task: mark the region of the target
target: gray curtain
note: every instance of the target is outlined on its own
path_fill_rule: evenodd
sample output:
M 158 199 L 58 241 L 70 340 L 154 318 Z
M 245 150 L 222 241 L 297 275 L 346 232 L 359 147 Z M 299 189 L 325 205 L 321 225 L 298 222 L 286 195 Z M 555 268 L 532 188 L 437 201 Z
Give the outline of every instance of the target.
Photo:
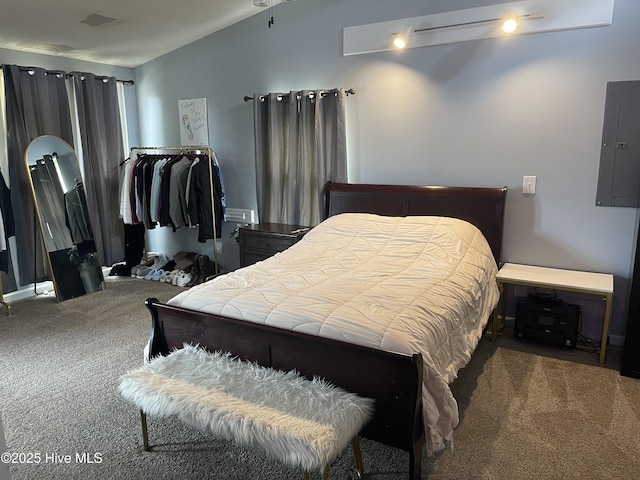
M 46 72 L 43 68 L 20 67 L 13 65 L 2 65 L 5 83 L 8 161 L 11 197 L 15 221 L 18 266 L 14 269 L 19 271 L 20 284 L 24 285 L 48 278 L 48 268 L 39 228 L 34 222 L 34 204 L 24 154 L 29 143 L 38 136 L 47 134 L 59 137 L 73 145 L 73 139 L 69 106 L 64 74 L 60 72 Z
M 254 124 L 257 196 L 260 221 L 298 225 L 315 226 L 322 220 L 324 205 L 322 188 L 327 181 L 347 182 L 345 110 L 345 92 L 342 88 L 329 91 L 293 91 L 288 94 L 254 95 Z
M 97 77 L 89 73 L 72 73 L 74 85 L 81 136 L 83 159 L 85 188 L 88 210 L 91 217 L 97 251 L 104 265 L 110 265 L 124 260 L 124 228 L 122 220 L 119 216 L 119 165 L 124 159 L 124 151 L 117 94 L 116 78 Z

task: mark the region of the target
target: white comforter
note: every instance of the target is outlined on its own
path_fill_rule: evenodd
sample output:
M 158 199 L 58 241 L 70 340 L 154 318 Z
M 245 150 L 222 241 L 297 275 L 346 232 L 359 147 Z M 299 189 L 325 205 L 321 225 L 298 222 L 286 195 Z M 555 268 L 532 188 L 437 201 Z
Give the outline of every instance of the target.
M 406 354 L 421 353 L 424 361 L 423 402 L 428 455 L 439 448 L 458 423 L 457 404 L 448 386 L 456 377 L 458 370 L 466 365 L 481 336 L 482 330 L 499 297 L 495 279 L 497 268 L 487 241 L 476 227 L 464 221 L 443 217 L 386 217 L 368 214 L 343 214 L 329 218 L 306 234 L 302 240 L 287 250 L 261 262 L 216 278 L 179 294 L 167 303 L 195 310 L 213 313 Z

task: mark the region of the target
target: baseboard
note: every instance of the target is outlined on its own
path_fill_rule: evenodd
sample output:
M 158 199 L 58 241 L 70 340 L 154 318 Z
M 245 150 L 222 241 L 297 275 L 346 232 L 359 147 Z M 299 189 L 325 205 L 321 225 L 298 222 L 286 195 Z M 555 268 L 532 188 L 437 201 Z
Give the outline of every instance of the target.
M 35 289 L 33 284 L 30 284 L 15 291 L 3 294 L 4 302 L 8 304 L 21 300 L 34 297 L 38 295 L 46 295 L 51 294 L 55 295 L 55 289 L 52 281 L 44 281 L 36 284 Z M 102 266 L 103 278 L 107 277 L 112 267 L 108 267 Z
M 620 335 L 609 335 L 609 343 L 610 345 L 621 346 L 624 344 L 624 336 Z
M 54 291 L 54 286 L 52 281 L 37 283 L 34 290 L 33 283 L 27 286 L 15 291 L 3 294 L 3 298 L 5 303 L 10 304 L 17 301 L 33 297 L 37 295 L 44 294 L 48 294 Z

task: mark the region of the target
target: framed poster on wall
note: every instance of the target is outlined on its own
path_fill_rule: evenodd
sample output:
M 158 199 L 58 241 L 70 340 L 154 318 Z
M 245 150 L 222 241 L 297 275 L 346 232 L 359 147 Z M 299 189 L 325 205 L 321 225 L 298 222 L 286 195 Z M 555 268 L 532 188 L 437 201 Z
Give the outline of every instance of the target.
M 202 145 L 209 145 L 208 126 L 206 104 L 206 98 L 197 98 L 195 99 L 185 99 L 179 100 L 179 120 L 181 145 L 185 146 Z

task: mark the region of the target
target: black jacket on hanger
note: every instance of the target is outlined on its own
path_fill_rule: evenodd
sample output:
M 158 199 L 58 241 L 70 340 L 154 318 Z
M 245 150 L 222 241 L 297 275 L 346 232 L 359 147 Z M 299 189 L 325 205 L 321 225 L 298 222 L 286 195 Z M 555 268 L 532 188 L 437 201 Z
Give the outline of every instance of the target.
M 192 171 L 191 182 L 189 190 L 189 197 L 188 210 L 191 223 L 199 225 L 198 242 L 203 243 L 207 240 L 214 238 L 213 231 L 213 211 L 211 198 L 210 175 L 209 169 L 211 161 L 204 157 L 202 160 L 192 167 Z M 212 173 L 214 183 L 213 188 L 213 192 L 215 207 L 216 235 L 217 239 L 221 237 L 222 221 L 224 214 L 222 203 L 222 187 L 220 178 L 215 167 Z

